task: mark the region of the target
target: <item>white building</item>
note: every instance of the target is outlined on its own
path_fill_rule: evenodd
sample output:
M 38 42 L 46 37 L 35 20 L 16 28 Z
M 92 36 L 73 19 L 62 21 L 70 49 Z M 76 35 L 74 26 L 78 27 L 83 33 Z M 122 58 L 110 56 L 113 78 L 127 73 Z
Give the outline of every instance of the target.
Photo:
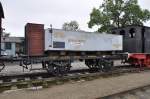
M 6 54 L 7 55 L 15 57 L 17 53 L 22 53 L 24 49 L 24 38 L 22 37 L 2 37 L 1 42 L 2 40 L 1 47 L 2 51 L 1 52 L 2 55 Z

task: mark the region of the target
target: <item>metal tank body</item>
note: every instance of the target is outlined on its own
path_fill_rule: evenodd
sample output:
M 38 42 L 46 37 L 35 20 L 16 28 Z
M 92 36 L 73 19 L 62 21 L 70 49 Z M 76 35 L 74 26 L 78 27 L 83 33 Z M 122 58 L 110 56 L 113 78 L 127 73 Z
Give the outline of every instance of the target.
M 54 32 L 50 33 L 50 29 L 46 29 L 45 32 L 45 51 L 56 50 L 56 51 L 60 50 L 69 51 L 121 51 L 122 49 L 122 37 L 121 35 L 117 35 L 102 33 L 104 34 L 99 33 L 95 33 L 80 31 L 67 31 L 59 29 L 53 29 L 53 31 Z

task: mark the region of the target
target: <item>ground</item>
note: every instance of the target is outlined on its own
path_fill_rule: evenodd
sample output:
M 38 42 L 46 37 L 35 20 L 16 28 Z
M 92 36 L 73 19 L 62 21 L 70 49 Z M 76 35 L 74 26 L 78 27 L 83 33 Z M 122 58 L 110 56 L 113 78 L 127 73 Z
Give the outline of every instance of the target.
M 93 99 L 110 94 L 136 87 L 148 84 L 150 84 L 150 72 L 143 72 L 139 73 L 131 74 L 126 74 L 121 76 L 115 77 L 105 78 L 101 78 L 91 81 L 79 81 L 71 83 L 71 82 L 61 85 L 53 86 L 53 87 L 34 91 L 32 90 L 26 89 L 14 92 L 4 93 L 0 94 L 0 99 L 38 99 Z

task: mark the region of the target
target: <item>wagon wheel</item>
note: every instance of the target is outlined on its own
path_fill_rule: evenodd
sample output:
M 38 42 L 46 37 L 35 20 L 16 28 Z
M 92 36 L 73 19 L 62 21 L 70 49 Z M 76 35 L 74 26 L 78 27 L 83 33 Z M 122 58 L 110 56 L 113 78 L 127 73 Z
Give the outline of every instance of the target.
M 100 60 L 99 63 L 101 66 L 100 66 L 102 71 L 105 72 L 107 72 L 111 70 L 113 66 L 113 62 L 109 60 Z
M 51 73 L 56 76 L 62 76 L 67 73 L 68 73 L 69 69 L 70 71 L 71 65 L 70 66 L 69 62 L 63 61 L 59 61 L 57 62 L 48 62 L 47 70 L 50 74 Z
M 85 63 L 88 67 L 90 70 L 100 70 L 101 69 L 100 65 L 101 66 L 98 62 L 98 60 L 86 60 Z
M 52 64 L 48 64 L 48 66 L 47 70 L 50 74 L 51 73 L 56 76 L 59 75 L 59 67 L 56 65 Z
M 63 69 L 61 69 L 65 75 L 67 73 L 69 72 L 71 68 L 71 64 L 67 62 L 65 63 L 61 63 L 60 67 Z
M 89 69 L 97 69 L 95 65 L 96 64 L 90 64 L 92 65 L 88 65 Z
M 94 64 L 93 60 L 85 60 L 86 67 L 87 65 L 89 69 L 94 69 Z

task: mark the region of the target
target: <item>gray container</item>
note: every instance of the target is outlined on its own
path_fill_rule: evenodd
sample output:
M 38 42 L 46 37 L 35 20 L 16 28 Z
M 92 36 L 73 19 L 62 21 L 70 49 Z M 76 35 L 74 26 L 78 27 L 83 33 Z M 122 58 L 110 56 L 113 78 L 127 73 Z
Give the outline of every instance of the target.
M 45 32 L 45 51 L 53 50 L 57 50 L 74 51 L 118 51 L 122 50 L 122 37 L 121 35 L 105 34 L 95 33 L 79 31 L 66 31 L 58 29 L 53 29 L 53 33 L 50 33 L 49 29 L 46 29 Z

